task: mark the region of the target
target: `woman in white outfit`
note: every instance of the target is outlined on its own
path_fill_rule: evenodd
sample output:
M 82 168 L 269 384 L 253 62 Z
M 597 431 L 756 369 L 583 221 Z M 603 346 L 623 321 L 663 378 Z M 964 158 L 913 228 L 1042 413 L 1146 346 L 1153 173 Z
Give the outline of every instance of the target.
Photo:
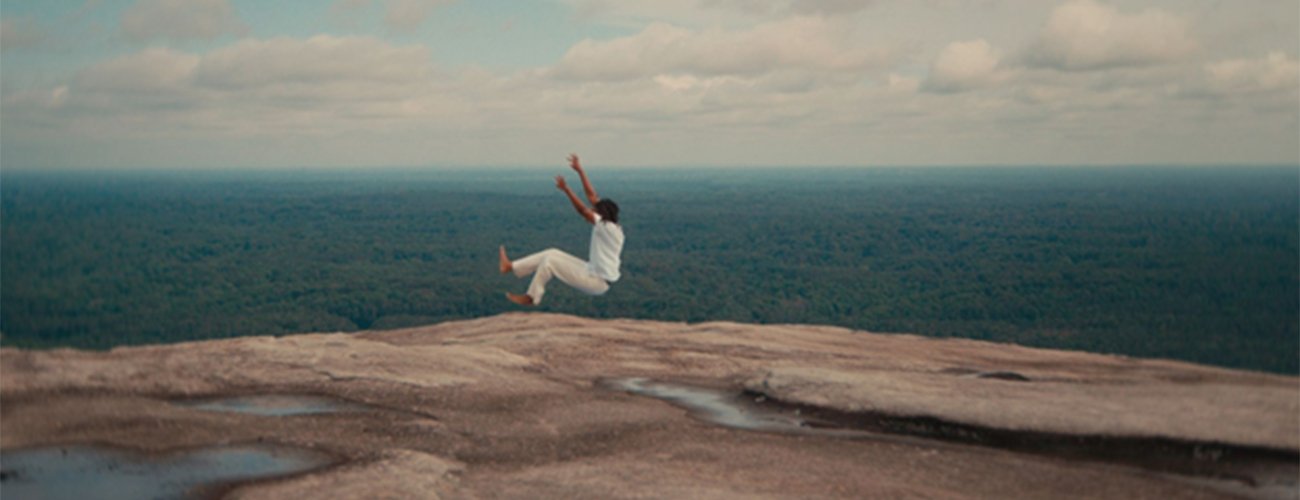
M 588 207 L 569 188 L 563 176 L 556 176 L 556 187 L 565 193 L 579 215 L 593 225 L 592 236 L 589 251 L 589 262 L 554 248 L 548 249 L 514 261 L 508 259 L 504 246 L 499 247 L 500 270 L 502 274 L 512 272 L 520 278 L 533 274 L 533 279 L 525 295 L 506 293 L 507 299 L 524 306 L 534 306 L 540 304 L 545 293 L 545 286 L 552 278 L 556 278 L 580 291 L 592 295 L 601 295 L 608 291 L 611 284 L 619 279 L 620 258 L 624 237 L 618 218 L 619 207 L 612 200 L 598 198 L 576 155 L 569 155 L 570 167 L 580 175 L 586 197 L 593 207 Z

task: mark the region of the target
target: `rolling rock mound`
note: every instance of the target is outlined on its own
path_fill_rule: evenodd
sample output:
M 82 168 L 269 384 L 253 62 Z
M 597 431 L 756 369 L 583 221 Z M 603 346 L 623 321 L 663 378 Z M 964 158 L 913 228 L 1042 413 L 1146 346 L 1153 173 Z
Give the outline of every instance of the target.
M 43 447 L 93 445 L 155 457 L 212 446 L 271 445 L 308 450 L 329 457 L 326 464 L 304 472 L 207 486 L 196 494 L 237 498 L 1296 498 L 1300 458 L 1300 379 L 1166 361 L 1037 349 L 994 343 L 866 333 L 833 327 L 596 320 L 553 314 L 519 313 L 401 330 L 245 338 L 87 352 L 0 350 L 0 456 Z M 347 405 L 344 411 L 291 414 L 258 414 L 205 409 L 201 404 L 225 397 L 308 396 Z M 22 478 L 24 470 L 9 470 L 0 488 Z

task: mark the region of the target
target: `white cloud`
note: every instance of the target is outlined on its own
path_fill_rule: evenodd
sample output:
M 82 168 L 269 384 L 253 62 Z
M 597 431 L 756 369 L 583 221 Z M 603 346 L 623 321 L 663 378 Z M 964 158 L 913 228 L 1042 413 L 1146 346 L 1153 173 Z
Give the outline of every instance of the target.
M 79 91 L 83 90 L 137 94 L 148 94 L 179 89 L 189 86 L 192 81 L 193 73 L 199 62 L 199 57 L 193 55 L 164 48 L 150 48 L 141 52 L 114 59 L 92 66 L 78 75 L 74 87 Z
M 1172 61 L 1187 55 L 1196 47 L 1188 33 L 1186 22 L 1180 17 L 1158 9 L 1149 9 L 1133 14 L 1121 13 L 1117 8 L 1090 0 L 1073 0 L 1056 8 L 1027 54 L 1027 60 L 1031 65 L 1066 70 L 1092 70 L 1126 66 L 1138 66 Z
M 384 12 L 383 19 L 386 26 L 394 32 L 409 33 L 414 31 L 426 22 L 438 8 L 455 2 L 455 0 L 378 0 L 374 2 L 370 0 L 337 0 L 330 8 L 330 14 L 345 24 L 353 24 L 357 12 L 367 10 L 376 3 L 382 7 Z
M 667 90 L 678 91 L 687 90 L 697 86 L 701 83 L 699 79 L 691 75 L 658 75 L 653 80 Z
M 875 3 L 875 0 L 701 0 L 697 3 L 699 8 L 711 8 L 758 17 L 774 15 L 837 15 L 853 13 L 863 10 Z
M 985 39 L 977 39 L 969 41 L 951 43 L 941 50 L 931 65 L 929 75 L 923 87 L 927 90 L 943 93 L 959 92 L 982 87 L 1001 79 L 999 68 L 1000 56 Z
M 842 15 L 862 11 L 875 4 L 877 0 L 791 0 L 789 8 L 790 12 L 805 14 Z
M 1265 36 L 1248 46 L 1217 46 L 1204 51 L 1142 52 L 1152 40 L 1189 40 L 1185 19 L 1195 19 L 1208 47 L 1214 30 L 1200 28 L 1206 17 L 1167 0 L 1152 0 L 1170 11 L 1122 11 L 1089 1 L 1061 5 L 1055 15 L 1077 8 L 1108 27 L 1105 36 L 1078 34 L 1049 19 L 1052 3 L 1018 9 L 1020 0 L 922 3 L 851 1 L 821 3 L 786 0 L 631 0 L 607 3 L 609 19 L 643 19 L 624 37 L 575 43 L 563 57 L 519 70 L 435 66 L 434 53 L 444 47 L 366 37 L 246 38 L 201 51 L 154 48 L 93 64 L 72 78 L 8 76 L 4 106 L 5 146 L 26 144 L 33 162 L 93 164 L 105 158 L 131 165 L 215 165 L 528 164 L 574 149 L 613 164 L 758 164 L 1071 163 L 1277 160 L 1294 156 L 1297 132 L 1296 58 L 1284 43 Z M 337 13 L 384 34 L 381 22 L 393 3 L 386 0 L 341 0 Z M 1246 137 L 1254 148 L 1220 148 L 1225 138 Z M 1032 43 L 1034 60 L 1007 49 Z M 1150 40 L 1131 34 L 1137 24 L 1152 29 Z M 1144 65 L 1140 70 L 1104 71 L 1128 65 Z M 1175 30 L 1149 19 L 1174 20 Z M 1089 39 L 1098 47 L 1076 46 Z
M 137 41 L 143 41 L 155 39 L 188 40 L 192 39 L 209 40 L 228 34 L 242 35 L 247 32 L 247 28 L 239 19 L 228 0 L 140 0 L 123 14 L 121 21 L 121 31 L 126 38 Z
M 919 79 L 891 73 L 886 81 L 886 87 L 890 92 L 907 94 L 916 92 L 920 87 L 921 83 Z
M 317 36 L 307 39 L 278 38 L 266 40 L 248 39 L 199 55 L 163 48 L 151 48 L 94 65 L 78 73 L 69 84 L 50 89 L 18 93 L 6 99 L 6 111 L 31 114 L 55 107 L 61 108 L 67 126 L 96 128 L 95 134 L 149 135 L 196 128 L 216 133 L 290 135 L 300 133 L 316 134 L 357 128 L 378 127 L 398 121 L 434 117 L 448 109 L 466 109 L 439 91 L 439 75 L 434 71 L 427 46 L 397 46 L 374 38 Z
M 560 0 L 570 6 L 578 17 L 610 24 L 641 28 L 652 22 L 661 22 L 694 28 L 713 27 L 729 27 L 734 28 L 752 26 L 755 22 L 774 21 L 791 17 L 806 16 L 829 17 L 851 15 L 865 10 L 875 4 L 878 0 Z
M 26 17 L 11 17 L 0 20 L 0 49 L 5 51 L 36 46 L 43 41 L 44 37 L 33 19 Z
M 724 25 L 733 23 L 737 16 L 747 18 L 760 12 L 765 13 L 770 10 L 761 2 L 745 5 L 733 0 L 560 0 L 571 7 L 576 16 L 584 20 L 597 20 L 605 23 L 639 27 L 654 22 L 667 22 L 673 24 L 691 23 L 695 25 Z
M 1253 59 L 1234 59 L 1205 64 L 1204 69 L 1210 91 L 1225 94 L 1238 94 L 1280 92 L 1289 92 L 1293 95 L 1300 84 L 1300 64 L 1297 59 L 1279 51 L 1274 51 L 1261 58 Z
M 792 68 L 825 71 L 858 71 L 884 64 L 888 58 L 885 51 L 852 46 L 846 39 L 846 26 L 819 18 L 799 17 L 742 30 L 707 29 L 698 31 L 662 23 L 651 24 L 638 34 L 606 41 L 586 39 L 571 47 L 556 67 L 555 74 L 565 79 L 613 81 L 647 77 L 663 74 L 690 74 L 704 76 L 731 75 L 759 75 L 773 71 Z
M 55 109 L 62 106 L 66 100 L 69 86 L 62 85 L 51 89 L 35 89 L 18 92 L 6 97 L 3 103 L 8 107 L 17 107 L 21 109 Z
M 385 21 L 389 27 L 397 31 L 408 32 L 412 31 L 425 22 L 437 7 L 451 3 L 454 0 L 388 0 Z
M 204 56 L 196 74 L 199 83 L 204 86 L 235 90 L 276 85 L 294 85 L 317 86 L 343 81 L 353 81 L 373 84 L 414 82 L 426 79 L 432 71 L 430 49 L 420 45 L 398 46 L 376 39 L 364 37 L 337 37 L 322 35 L 306 39 L 286 38 L 250 39 L 210 52 Z

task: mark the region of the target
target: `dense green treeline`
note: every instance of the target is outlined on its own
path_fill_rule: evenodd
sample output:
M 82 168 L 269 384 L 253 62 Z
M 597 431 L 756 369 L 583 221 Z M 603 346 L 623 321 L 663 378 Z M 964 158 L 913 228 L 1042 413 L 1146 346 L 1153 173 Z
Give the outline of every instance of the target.
M 1076 168 L 729 170 L 596 170 L 592 174 L 599 190 L 621 203 L 627 240 L 622 281 L 596 300 L 555 284 L 541 309 L 598 317 L 834 324 L 862 329 L 976 338 L 1032 345 L 1169 358 L 1288 373 L 1300 372 L 1299 174 L 1295 168 Z M 553 188 L 548 170 L 431 171 L 399 170 L 364 174 L 317 171 L 158 173 L 5 174 L 0 180 L 0 328 L 5 346 L 108 346 L 248 335 L 395 327 L 515 311 L 501 293 L 524 290 L 528 282 L 496 274 L 495 248 L 503 242 L 514 257 L 553 246 L 585 257 L 589 229 Z

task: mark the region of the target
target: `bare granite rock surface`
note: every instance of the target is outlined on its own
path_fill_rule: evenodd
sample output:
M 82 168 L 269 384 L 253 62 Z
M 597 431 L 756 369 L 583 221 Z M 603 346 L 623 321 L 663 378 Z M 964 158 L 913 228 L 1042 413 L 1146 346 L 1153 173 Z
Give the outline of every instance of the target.
M 290 476 L 223 485 L 211 494 L 231 498 L 1170 498 L 1295 498 L 1294 483 L 1167 473 L 1160 468 L 922 436 L 899 439 L 742 430 L 716 425 L 673 403 L 611 389 L 603 381 L 633 377 L 713 389 L 740 399 L 773 400 L 789 410 L 942 422 L 997 433 L 1185 443 L 1194 450 L 1193 469 L 1251 449 L 1279 459 L 1269 463 L 1285 477 L 1300 449 L 1300 378 L 1224 369 L 1179 362 L 1027 348 L 1013 345 L 854 331 L 834 327 L 587 319 L 558 314 L 516 313 L 401 330 L 244 338 L 115 349 L 109 352 L 0 350 L 0 452 L 88 442 L 151 454 L 214 445 L 264 443 L 310 449 L 336 458 L 331 466 Z M 359 405 L 363 410 L 283 416 L 205 411 L 176 402 L 257 393 L 321 396 Z M 1201 448 L 1216 450 L 1199 464 Z

